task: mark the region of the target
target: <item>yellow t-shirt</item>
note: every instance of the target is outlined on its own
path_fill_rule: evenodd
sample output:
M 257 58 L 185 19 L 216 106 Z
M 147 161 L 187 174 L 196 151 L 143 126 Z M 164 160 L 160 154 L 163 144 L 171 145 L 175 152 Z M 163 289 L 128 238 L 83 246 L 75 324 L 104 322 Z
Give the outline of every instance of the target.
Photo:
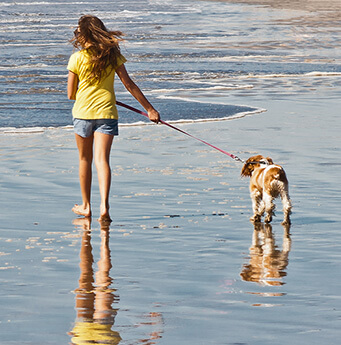
M 91 84 L 89 83 L 88 74 L 89 74 L 88 69 L 90 57 L 88 49 L 84 49 L 71 55 L 67 68 L 70 71 L 77 74 L 79 80 L 78 89 L 76 95 L 76 100 L 73 107 L 72 113 L 74 118 L 91 120 L 94 119 L 118 119 L 118 115 L 116 105 L 116 100 L 114 92 L 114 85 L 115 69 L 110 71 L 110 67 L 108 67 L 108 72 L 105 76 L 99 83 Z M 117 68 L 126 62 L 125 56 L 121 55 L 117 60 Z

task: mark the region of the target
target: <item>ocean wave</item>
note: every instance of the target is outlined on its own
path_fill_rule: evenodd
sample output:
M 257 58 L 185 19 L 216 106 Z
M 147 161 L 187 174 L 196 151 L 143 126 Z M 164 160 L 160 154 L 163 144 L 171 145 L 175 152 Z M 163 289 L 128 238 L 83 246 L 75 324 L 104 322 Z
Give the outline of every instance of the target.
M 25 85 L 36 84 L 38 80 L 39 83 L 46 80 L 53 83 L 59 83 L 57 82 L 61 81 L 64 83 L 68 76 L 62 73 L 59 75 L 47 74 L 39 73 L 29 73 L 25 74 L 23 73 L 21 74 L 19 73 L 15 75 L 10 75 L 6 74 L 4 75 L 0 75 L 0 85 L 1 83 L 14 84 L 21 84 L 23 83 L 23 79 L 25 79 Z M 10 93 L 8 89 L 6 93 Z M 4 78 L 7 81 L 3 81 Z
M 257 109 L 250 111 L 245 111 L 237 113 L 236 114 L 224 117 L 214 117 L 210 118 L 194 119 L 182 119 L 171 121 L 167 121 L 167 123 L 172 124 L 189 124 L 194 123 L 215 122 L 224 121 L 238 119 L 248 116 L 250 116 L 262 113 L 267 111 L 266 109 L 262 108 L 257 108 Z
M 163 89 L 157 89 L 148 91 L 149 94 L 160 93 L 171 93 L 187 91 L 207 91 L 228 90 L 234 90 L 245 89 L 249 89 L 255 87 L 251 84 L 243 85 L 232 84 L 230 85 L 217 85 L 210 87 L 189 88 L 183 88 Z
M 279 78 L 291 78 L 295 77 L 299 78 L 306 77 L 337 77 L 341 76 L 341 72 L 327 72 L 313 71 L 311 72 L 299 74 L 293 73 L 294 74 L 287 73 L 289 74 L 282 73 L 284 74 L 275 74 L 277 73 L 271 74 L 250 74 L 236 77 L 239 79 L 240 78 L 244 79 L 247 78 L 258 78 L 262 79 Z
M 55 94 L 59 93 L 61 94 L 65 94 L 65 90 L 60 90 L 55 88 L 49 87 L 40 88 L 36 87 L 38 88 L 32 88 L 16 90 L 9 90 L 5 92 L 3 92 L 3 94 L 8 95 L 28 95 L 47 94 L 51 93 Z M 0 103 L 0 107 L 2 104 L 4 103 Z
M 68 125 L 70 126 L 50 127 L 52 126 L 46 127 L 25 127 L 21 128 L 13 127 L 0 127 L 0 134 L 32 134 L 43 133 L 50 130 L 58 130 L 56 129 L 63 130 L 72 130 L 74 126 Z
M 30 64 L 14 65 L 4 66 L 0 66 L 0 70 L 9 70 L 16 69 L 14 70 L 29 69 L 38 69 L 43 68 L 43 69 L 51 67 L 49 65 L 42 63 L 38 63 L 36 64 Z
M 62 25 L 46 25 L 42 26 L 38 24 L 39 25 L 22 26 L 18 25 L 12 26 L 8 26 L 6 23 L 6 27 L 0 28 L 0 32 L 5 33 L 15 33 L 20 32 L 21 34 L 26 33 L 30 33 L 35 34 L 39 32 L 39 34 L 46 33 L 55 32 L 57 28 L 60 29 Z M 69 26 L 65 26 L 66 29 Z
M 156 81 L 164 80 L 169 81 L 181 81 L 181 84 L 200 84 L 213 85 L 213 87 L 226 86 L 228 90 L 231 86 L 231 89 L 235 88 L 237 89 L 241 88 L 245 89 L 255 87 L 251 84 L 244 85 L 231 83 L 229 81 L 233 80 L 256 79 L 285 78 L 303 78 L 336 77 L 341 76 L 341 72 L 335 71 L 319 71 L 319 70 L 302 73 L 292 73 L 288 72 L 280 73 L 272 73 L 256 74 L 245 71 L 243 72 L 239 71 L 238 73 L 229 71 L 220 71 L 209 73 L 210 72 L 203 73 L 188 71 L 163 71 L 155 70 L 153 71 L 148 70 L 135 73 L 136 76 L 142 76 L 151 80 Z M 174 90 L 183 91 L 180 87 Z M 167 88 L 164 92 L 169 92 Z M 191 90 L 189 88 L 183 90 Z
M 20 6 L 30 6 L 45 5 L 52 6 L 61 5 L 61 3 L 60 2 L 42 1 L 36 1 L 38 2 L 32 1 L 34 2 L 18 2 L 4 3 L 0 3 L 0 7 Z M 83 5 L 87 4 L 92 5 L 94 4 L 90 2 L 71 2 L 73 1 L 62 4 L 64 5 Z M 100 3 L 101 2 L 96 3 L 99 5 Z
M 306 73 L 303 75 L 308 76 L 314 77 L 327 76 L 341 76 L 341 72 L 324 72 L 314 71 L 312 72 Z
M 60 47 L 61 45 L 66 46 L 68 46 L 68 43 L 65 41 L 60 41 L 56 40 L 51 42 L 52 43 L 40 42 L 30 43 L 24 42 L 20 40 L 16 40 L 18 41 L 11 42 L 5 43 L 7 42 L 2 42 L 1 45 L 3 47 L 17 47 L 21 49 L 25 47 L 35 47 L 37 50 L 39 47 L 43 47 L 47 46 L 51 47 L 55 46 L 56 47 Z M 3 68 L 0 66 L 1 69 L 5 69 Z
M 0 3 L 0 7 L 20 6 L 28 6 L 45 5 L 60 5 L 60 3 L 42 2 L 15 2 L 13 3 Z
M 169 124 L 174 125 L 193 124 L 197 123 L 214 122 L 224 121 L 238 119 L 243 117 L 250 116 L 262 113 L 266 111 L 266 109 L 260 108 L 256 108 L 249 111 L 243 111 L 224 117 L 217 117 L 197 119 L 186 119 L 170 120 L 166 122 Z M 73 130 L 73 125 L 68 125 L 66 126 L 55 126 L 57 127 L 50 126 L 24 127 L 20 128 L 16 127 L 0 127 L 0 135 L 3 134 L 19 135 L 26 134 L 36 134 L 54 131 L 63 130 L 68 131 Z M 151 122 L 138 121 L 130 123 L 120 123 L 119 126 L 121 128 L 138 126 L 136 127 L 155 125 Z
M 206 57 L 204 56 L 200 58 L 201 61 L 210 63 L 214 62 L 219 63 L 271 63 L 302 64 L 308 64 L 312 65 L 323 64 L 338 64 L 340 60 L 339 58 L 331 57 L 332 58 L 318 56 L 310 57 L 308 60 L 305 56 L 299 55 L 268 55 L 247 55 L 243 56 L 237 55 L 231 55 L 223 57 Z

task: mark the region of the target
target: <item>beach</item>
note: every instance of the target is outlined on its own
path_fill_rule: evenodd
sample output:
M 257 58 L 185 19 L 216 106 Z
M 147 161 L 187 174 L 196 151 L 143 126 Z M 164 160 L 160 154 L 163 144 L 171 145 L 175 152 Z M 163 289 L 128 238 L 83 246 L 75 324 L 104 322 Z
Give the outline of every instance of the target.
M 111 152 L 112 182 L 110 200 L 112 221 L 111 225 L 99 223 L 99 196 L 96 172 L 93 183 L 93 218 L 89 220 L 78 217 L 70 211 L 73 205 L 80 202 L 78 175 L 78 154 L 72 129 L 66 121 L 56 126 L 41 122 L 31 126 L 0 126 L 0 152 L 1 219 L 0 228 L 0 344 L 73 344 L 90 342 L 117 344 L 215 344 L 279 344 L 338 344 L 341 333 L 339 325 L 340 307 L 340 191 L 339 183 L 341 84 L 339 57 L 327 47 L 313 54 L 308 46 L 289 56 L 286 50 L 273 50 L 273 55 L 264 52 L 265 43 L 255 44 L 251 41 L 242 43 L 241 51 L 250 50 L 254 55 L 207 55 L 196 60 L 180 57 L 186 78 L 176 70 L 172 61 L 166 66 L 161 55 L 148 58 L 158 62 L 159 91 L 153 88 L 152 68 L 144 59 L 132 61 L 133 74 L 146 90 L 146 94 L 163 107 L 162 117 L 192 135 L 244 159 L 256 154 L 263 154 L 284 167 L 288 177 L 293 209 L 291 227 L 282 226 L 281 202 L 277 200 L 276 216 L 270 225 L 250 223 L 252 213 L 248 179 L 239 177 L 242 164 L 207 145 L 163 125 L 144 125 L 122 121 Z M 193 115 L 200 107 L 200 103 L 218 105 L 232 110 L 224 120 L 219 120 L 214 113 L 202 118 Z M 198 107 L 187 120 L 171 112 L 173 102 L 184 112 L 198 103 Z M 249 15 L 255 8 L 233 3 L 230 9 Z M 55 88 L 62 91 L 61 81 L 66 72 L 58 64 Z M 296 17 L 296 13 L 272 9 L 274 17 Z M 137 105 L 118 86 L 120 99 L 129 104 Z M 60 113 L 71 109 L 72 103 L 60 101 Z M 140 54 L 137 40 L 127 44 L 135 54 Z M 213 13 L 218 10 L 209 2 L 199 2 Z M 58 91 L 49 100 L 58 102 L 63 96 Z M 19 102 L 11 90 L 4 97 Z M 258 6 L 254 12 L 269 14 L 267 9 Z M 187 36 L 183 56 L 192 44 Z M 238 37 L 231 37 L 231 47 L 237 46 Z M 218 51 L 220 38 L 210 42 Z M 32 96 L 46 102 L 46 98 L 37 93 Z M 303 51 L 309 52 L 309 62 L 305 62 Z M 180 108 L 178 100 L 192 104 Z M 193 21 L 198 17 L 185 12 Z M 159 44 L 150 37 L 151 46 Z M 38 81 L 33 77 L 29 88 Z M 224 72 L 226 61 L 230 69 Z M 66 53 L 59 61 L 66 61 Z
M 287 265 L 274 261 L 272 269 L 278 273 L 272 278 L 257 278 L 252 282 L 244 281 L 240 275 L 249 260 L 254 228 L 248 219 L 252 214 L 247 181 L 239 177 L 241 165 L 227 156 L 166 127 L 158 125 L 122 128 L 120 136 L 115 141 L 112 156 L 113 185 L 110 199 L 113 221 L 110 227 L 110 240 L 113 286 L 120 302 L 113 305 L 118 310 L 113 328 L 124 339 L 123 344 L 134 344 L 150 338 L 149 343 L 172 344 L 214 343 L 285 344 L 290 342 L 303 344 L 336 343 L 340 333 L 337 318 L 339 303 L 339 278 L 338 271 L 340 214 L 338 210 L 340 190 L 337 186 L 337 174 L 331 174 L 340 164 L 337 160 L 339 127 L 328 125 L 336 119 L 339 102 L 325 102 L 326 112 L 306 101 L 274 104 L 266 113 L 231 121 L 181 125 L 181 128 L 243 158 L 258 153 L 268 155 L 285 167 L 290 184 L 290 194 L 294 205 L 290 233 L 290 246 Z M 78 282 L 79 253 L 83 226 L 73 224 L 75 217 L 70 210 L 79 197 L 77 174 L 77 154 L 71 130 L 55 129 L 44 133 L 1 136 L 1 174 L 2 196 L 1 252 L 2 288 L 2 340 L 2 344 L 19 343 L 67 343 L 69 329 L 76 318 L 74 292 Z M 97 220 L 99 199 L 94 182 L 94 218 L 91 225 L 94 256 L 99 254 L 100 226 Z M 278 211 L 272 225 L 277 250 L 281 250 L 286 232 L 281 225 L 281 207 L 278 200 Z

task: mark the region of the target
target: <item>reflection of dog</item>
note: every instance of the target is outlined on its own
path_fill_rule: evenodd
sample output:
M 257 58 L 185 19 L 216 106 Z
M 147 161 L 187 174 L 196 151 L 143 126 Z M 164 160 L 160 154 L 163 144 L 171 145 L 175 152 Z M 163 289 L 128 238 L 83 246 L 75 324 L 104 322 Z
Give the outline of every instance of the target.
M 252 245 L 250 248 L 250 259 L 248 264 L 243 266 L 243 269 L 240 275 L 244 281 L 255 282 L 264 285 L 279 286 L 284 284 L 282 279 L 286 274 L 286 270 L 288 263 L 288 258 L 291 246 L 290 231 L 290 225 L 284 225 L 284 232 L 282 250 L 278 249 L 275 243 L 275 239 L 272 232 L 272 228 L 270 224 L 264 224 L 259 222 L 254 224 L 254 230 L 252 240 Z
M 265 222 L 267 223 L 271 222 L 275 207 L 273 200 L 279 196 L 281 197 L 283 205 L 284 219 L 282 224 L 290 224 L 290 216 L 292 205 L 289 197 L 288 182 L 284 169 L 279 165 L 274 164 L 271 158 L 266 158 L 261 155 L 257 155 L 249 158 L 245 163 L 240 174 L 251 178 L 250 183 L 250 194 L 252 199 L 253 213 L 253 217 L 249 220 L 257 222 L 261 221 L 261 216 L 266 212 Z

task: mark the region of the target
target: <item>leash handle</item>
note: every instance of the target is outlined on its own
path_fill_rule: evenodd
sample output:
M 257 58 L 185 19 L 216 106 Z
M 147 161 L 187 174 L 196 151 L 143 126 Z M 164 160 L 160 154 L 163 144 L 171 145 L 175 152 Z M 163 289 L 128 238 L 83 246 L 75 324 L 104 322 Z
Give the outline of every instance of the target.
M 234 155 L 211 144 L 201 139 L 194 136 L 189 133 L 178 128 L 162 120 L 159 122 L 169 127 L 186 135 L 207 145 L 217 150 L 226 155 L 227 155 L 236 161 L 243 163 L 245 163 L 244 161 L 235 155 Z M 116 101 L 116 104 L 120 106 L 125 108 L 142 115 L 149 118 L 147 113 L 144 112 L 126 104 L 118 101 Z

